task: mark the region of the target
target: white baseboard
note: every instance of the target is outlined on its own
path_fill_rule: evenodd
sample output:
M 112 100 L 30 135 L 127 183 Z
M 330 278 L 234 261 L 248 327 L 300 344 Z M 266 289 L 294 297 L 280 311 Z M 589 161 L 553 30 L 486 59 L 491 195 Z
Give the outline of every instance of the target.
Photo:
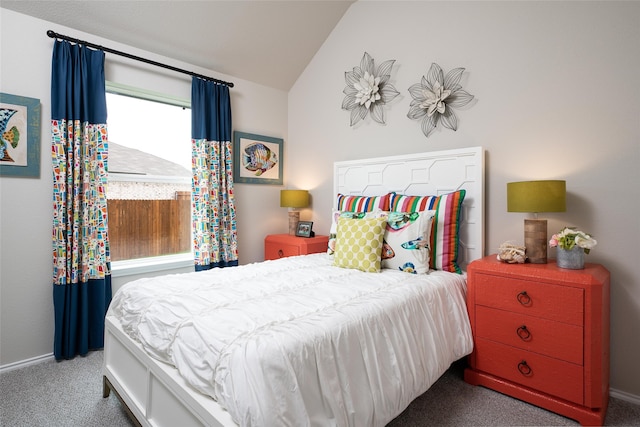
M 0 374 L 25 367 L 45 362 L 54 359 L 53 353 L 47 354 L 20 361 L 0 366 Z
M 610 388 L 610 396 L 615 398 L 635 404 L 640 406 L 640 396 L 634 395 L 630 393 L 625 392 Z

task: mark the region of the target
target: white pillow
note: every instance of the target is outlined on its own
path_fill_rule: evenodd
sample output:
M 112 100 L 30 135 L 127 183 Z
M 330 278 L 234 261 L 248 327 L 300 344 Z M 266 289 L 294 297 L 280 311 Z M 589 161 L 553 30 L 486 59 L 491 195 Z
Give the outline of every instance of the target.
M 388 215 L 381 256 L 382 260 L 382 268 L 398 270 L 416 274 L 426 274 L 429 270 L 431 235 L 431 229 L 436 210 L 418 212 L 389 212 Z

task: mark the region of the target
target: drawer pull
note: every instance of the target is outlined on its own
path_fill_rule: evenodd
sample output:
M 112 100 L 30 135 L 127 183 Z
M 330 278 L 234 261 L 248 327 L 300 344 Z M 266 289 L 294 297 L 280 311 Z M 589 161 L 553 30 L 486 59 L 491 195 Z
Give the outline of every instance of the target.
M 524 306 L 529 306 L 531 303 L 531 299 L 529 295 L 528 295 L 526 291 L 523 291 L 518 294 L 517 293 L 517 298 L 518 302 Z
M 284 257 L 284 253 L 282 249 L 279 249 L 278 251 L 278 255 L 280 258 Z
M 529 341 L 531 337 L 531 332 L 527 329 L 526 325 L 521 325 L 523 326 L 518 327 L 516 331 L 518 336 L 524 341 Z
M 532 374 L 532 370 L 525 360 L 522 360 L 517 366 L 520 373 L 526 376 L 530 376 Z

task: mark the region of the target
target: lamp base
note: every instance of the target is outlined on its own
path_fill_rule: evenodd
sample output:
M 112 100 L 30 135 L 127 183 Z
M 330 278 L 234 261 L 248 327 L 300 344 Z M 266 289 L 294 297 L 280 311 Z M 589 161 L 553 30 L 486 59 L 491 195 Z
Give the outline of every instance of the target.
M 290 211 L 288 212 L 289 220 L 289 235 L 295 235 L 296 233 L 300 217 L 300 212 L 298 211 Z
M 526 249 L 526 255 L 530 263 L 539 264 L 547 264 L 547 220 L 529 219 L 524 219 L 524 242 Z

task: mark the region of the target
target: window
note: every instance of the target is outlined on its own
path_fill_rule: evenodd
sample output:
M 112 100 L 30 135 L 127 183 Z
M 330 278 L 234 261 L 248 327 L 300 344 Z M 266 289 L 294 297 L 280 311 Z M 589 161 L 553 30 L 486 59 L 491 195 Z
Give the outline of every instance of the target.
M 108 83 L 107 88 L 108 134 L 109 138 L 108 157 L 108 182 L 107 195 L 111 259 L 114 270 L 127 265 L 153 264 L 153 260 L 166 266 L 167 256 L 192 262 L 191 213 L 190 207 L 191 183 L 191 115 L 189 101 Z

